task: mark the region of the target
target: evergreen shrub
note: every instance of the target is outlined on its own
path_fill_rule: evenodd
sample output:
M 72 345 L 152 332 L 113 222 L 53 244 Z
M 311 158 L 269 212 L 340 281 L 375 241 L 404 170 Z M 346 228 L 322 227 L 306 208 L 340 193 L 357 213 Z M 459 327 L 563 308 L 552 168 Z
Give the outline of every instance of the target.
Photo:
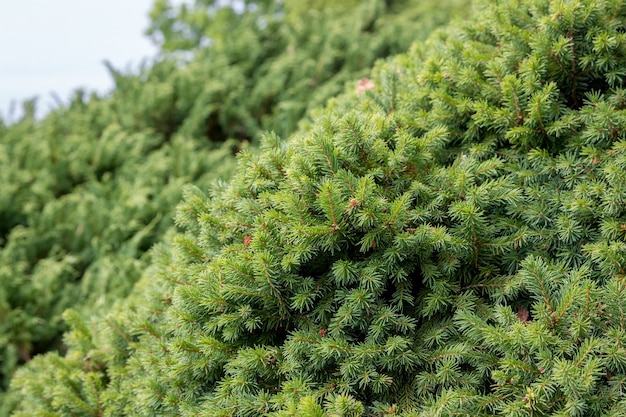
M 259 154 L 242 153 L 232 181 L 208 192 L 189 187 L 175 219 L 184 230 L 171 249 L 162 245 L 133 295 L 100 319 L 89 322 L 70 311 L 65 314 L 73 329 L 67 336 L 69 354 L 39 356 L 18 372 L 12 390 L 19 402 L 15 415 L 334 416 L 622 416 L 626 414 L 626 335 L 624 286 L 626 281 L 626 89 L 626 4 L 617 0 L 505 0 L 486 2 L 470 21 L 443 30 L 394 60 L 378 66 L 365 91 L 344 95 L 319 114 L 314 123 L 286 141 L 267 133 Z
M 436 6 L 420 0 L 393 2 L 370 0 L 336 5 L 332 2 L 240 2 L 202 1 L 172 9 L 165 0 L 155 2 L 150 33 L 163 50 L 155 62 L 144 64 L 137 73 L 120 71 L 108 65 L 116 87 L 102 98 L 77 91 L 68 105 L 63 105 L 41 120 L 34 119 L 35 102 L 25 103 L 26 116 L 16 121 L 0 121 L 0 283 L 0 415 L 8 414 L 9 405 L 4 406 L 3 394 L 18 366 L 31 360 L 35 355 L 52 350 L 66 351 L 61 336 L 66 326 L 61 315 L 69 306 L 84 317 L 107 310 L 114 301 L 127 295 L 150 261 L 145 252 L 172 230 L 174 210 L 184 184 L 191 183 L 206 191 L 217 178 L 228 178 L 234 165 L 233 153 L 257 144 L 262 129 L 271 129 L 288 136 L 308 111 L 367 74 L 376 59 L 407 49 L 413 39 L 424 38 L 433 28 L 464 9 L 465 0 L 447 0 Z M 235 13 L 233 8 L 245 4 L 245 10 Z

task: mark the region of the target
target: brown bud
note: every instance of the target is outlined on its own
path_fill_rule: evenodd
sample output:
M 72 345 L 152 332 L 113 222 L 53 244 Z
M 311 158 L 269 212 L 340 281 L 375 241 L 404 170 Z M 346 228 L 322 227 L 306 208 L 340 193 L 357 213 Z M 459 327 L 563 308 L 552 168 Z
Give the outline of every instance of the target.
M 528 323 L 529 322 L 528 317 L 529 319 L 529 311 L 526 307 L 522 306 L 521 305 L 518 309 L 517 313 L 517 317 L 520 321 L 524 323 Z
M 375 86 L 373 82 L 369 79 L 367 78 L 363 78 L 358 81 L 357 89 L 356 87 L 356 92 L 357 94 L 361 94 L 366 91 L 369 90 L 374 90 Z

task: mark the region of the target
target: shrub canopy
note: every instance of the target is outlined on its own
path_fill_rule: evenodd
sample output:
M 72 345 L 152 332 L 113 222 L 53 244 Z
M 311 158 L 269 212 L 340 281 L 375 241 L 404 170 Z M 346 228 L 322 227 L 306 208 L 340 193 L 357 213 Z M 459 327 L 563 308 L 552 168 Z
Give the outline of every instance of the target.
M 466 23 L 452 26 L 390 62 L 379 65 L 364 91 L 347 93 L 316 114 L 315 123 L 285 141 L 270 133 L 264 137 L 260 153 L 241 153 L 232 181 L 208 192 L 189 187 L 175 219 L 183 230 L 172 249 L 162 246 L 134 293 L 102 319 L 87 323 L 70 311 L 69 353 L 64 358 L 51 354 L 34 359 L 19 374 L 13 387 L 20 400 L 16 417 L 49 412 L 63 415 L 304 416 L 618 416 L 626 414 L 625 286 L 626 244 L 626 119 L 623 78 L 626 74 L 626 7 L 622 1 L 581 0 L 561 1 L 520 0 L 488 2 Z
M 439 8 L 422 1 L 387 2 L 371 0 L 336 7 L 330 2 L 279 2 L 246 2 L 244 10 L 233 10 L 245 2 L 201 1 L 173 9 L 164 0 L 154 3 L 150 32 L 162 49 L 159 56 L 134 73 L 109 67 L 116 88 L 102 97 L 77 91 L 73 99 L 41 120 L 34 119 L 34 101 L 25 104 L 25 117 L 12 123 L 0 120 L 0 237 L 0 391 L 5 391 L 17 366 L 31 360 L 34 355 L 52 350 L 66 350 L 60 336 L 65 328 L 61 313 L 70 306 L 85 317 L 107 310 L 114 301 L 126 296 L 150 262 L 145 253 L 155 243 L 165 240 L 184 184 L 190 183 L 207 190 L 215 180 L 228 178 L 234 165 L 234 152 L 256 146 L 263 128 L 289 135 L 310 110 L 367 74 L 376 59 L 406 50 L 414 39 L 421 38 L 452 15 L 463 10 L 465 1 L 447 0 Z M 0 392 L 0 415 L 6 415 L 10 406 L 4 407 Z

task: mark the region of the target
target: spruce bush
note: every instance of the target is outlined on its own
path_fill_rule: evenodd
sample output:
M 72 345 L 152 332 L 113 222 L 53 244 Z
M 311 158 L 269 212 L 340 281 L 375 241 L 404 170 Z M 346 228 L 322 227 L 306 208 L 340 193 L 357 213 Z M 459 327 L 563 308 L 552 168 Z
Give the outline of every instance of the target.
M 69 310 L 68 355 L 40 355 L 17 373 L 12 390 L 19 403 L 14 416 L 46 415 L 321 416 L 621 416 L 626 414 L 626 325 L 624 321 L 626 272 L 626 91 L 622 85 L 626 70 L 626 5 L 617 0 L 503 0 L 484 2 L 472 18 L 433 35 L 428 42 L 416 44 L 411 51 L 377 67 L 371 83 L 330 103 L 311 125 L 284 142 L 275 134 L 265 134 L 260 153 L 242 152 L 232 180 L 208 192 L 190 186 L 177 210 L 176 222 L 183 230 L 172 247 L 161 245 L 135 291 L 103 318 L 88 322 Z
M 415 38 L 424 38 L 433 28 L 464 8 L 465 0 L 447 0 L 439 8 L 419 0 L 392 2 L 371 0 L 338 6 L 325 2 L 291 2 L 246 2 L 244 11 L 234 12 L 239 2 L 202 1 L 172 9 L 165 0 L 154 3 L 150 33 L 162 47 L 159 57 L 133 73 L 109 67 L 116 88 L 102 97 L 77 91 L 71 101 L 39 121 L 34 118 L 35 101 L 25 103 L 25 117 L 16 121 L 0 121 L 0 290 L 0 416 L 6 415 L 14 399 L 2 397 L 17 367 L 45 351 L 66 351 L 61 336 L 66 326 L 61 315 L 70 306 L 83 318 L 107 310 L 115 300 L 125 297 L 150 263 L 146 251 L 172 231 L 174 210 L 184 184 L 190 183 L 207 190 L 216 179 L 230 177 L 236 151 L 256 146 L 263 128 L 289 135 L 307 112 L 367 74 L 376 59 L 405 50 Z

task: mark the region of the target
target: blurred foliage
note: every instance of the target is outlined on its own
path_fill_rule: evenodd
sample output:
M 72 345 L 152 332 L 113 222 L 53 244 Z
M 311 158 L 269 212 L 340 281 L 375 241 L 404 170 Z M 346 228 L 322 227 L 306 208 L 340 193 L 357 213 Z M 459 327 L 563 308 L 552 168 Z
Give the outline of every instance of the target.
M 17 121 L 0 120 L 0 318 L 0 389 L 6 389 L 16 368 L 44 351 L 64 351 L 62 313 L 70 306 L 85 317 L 107 309 L 116 300 L 125 296 L 149 263 L 146 251 L 172 228 L 172 216 L 183 185 L 189 182 L 207 191 L 217 179 L 231 177 L 234 153 L 255 146 L 262 132 L 269 129 L 287 137 L 315 109 L 348 86 L 355 86 L 377 59 L 406 50 L 413 40 L 425 37 L 433 28 L 465 10 L 465 0 L 444 0 L 435 5 L 425 0 L 387 1 L 373 0 L 338 3 L 329 1 L 197 1 L 192 5 L 170 6 L 166 0 L 155 1 L 148 33 L 161 47 L 160 56 L 135 72 L 123 72 L 108 65 L 116 87 L 104 97 L 77 91 L 71 101 L 40 120 L 35 119 L 35 101 L 24 103 L 25 115 Z M 8 412 L 10 400 L 0 395 L 0 416 Z
M 152 11 L 152 24 L 148 32 L 166 53 L 182 62 L 188 62 L 190 50 L 195 56 L 186 66 L 187 71 L 219 82 L 190 86 L 197 96 L 193 108 L 180 108 L 189 118 L 189 131 L 219 132 L 236 138 L 257 138 L 262 131 L 272 131 L 282 136 L 288 136 L 307 112 L 324 104 L 327 99 L 340 93 L 345 85 L 367 75 L 376 59 L 404 51 L 414 40 L 423 38 L 439 25 L 467 9 L 467 0 L 444 0 L 436 5 L 424 0 L 408 0 L 389 2 L 374 0 L 339 2 L 324 0 L 294 1 L 198 1 L 192 6 L 185 4 L 173 9 L 166 0 L 157 0 Z M 233 4 L 233 7 L 219 7 L 215 4 Z
M 215 178 L 228 178 L 232 168 L 234 142 L 216 144 L 204 138 L 178 135 L 168 140 L 154 128 L 124 129 L 114 109 L 115 99 L 91 99 L 86 103 L 78 95 L 67 109 L 54 112 L 39 123 L 30 114 L 4 131 L 0 145 L 0 189 L 0 335 L 1 374 L 5 384 L 18 363 L 28 361 L 34 354 L 61 348 L 62 312 L 71 305 L 81 311 L 97 311 L 128 292 L 146 264 L 143 254 L 172 226 L 172 209 L 180 198 L 180 188 L 187 183 L 196 183 L 206 189 Z

